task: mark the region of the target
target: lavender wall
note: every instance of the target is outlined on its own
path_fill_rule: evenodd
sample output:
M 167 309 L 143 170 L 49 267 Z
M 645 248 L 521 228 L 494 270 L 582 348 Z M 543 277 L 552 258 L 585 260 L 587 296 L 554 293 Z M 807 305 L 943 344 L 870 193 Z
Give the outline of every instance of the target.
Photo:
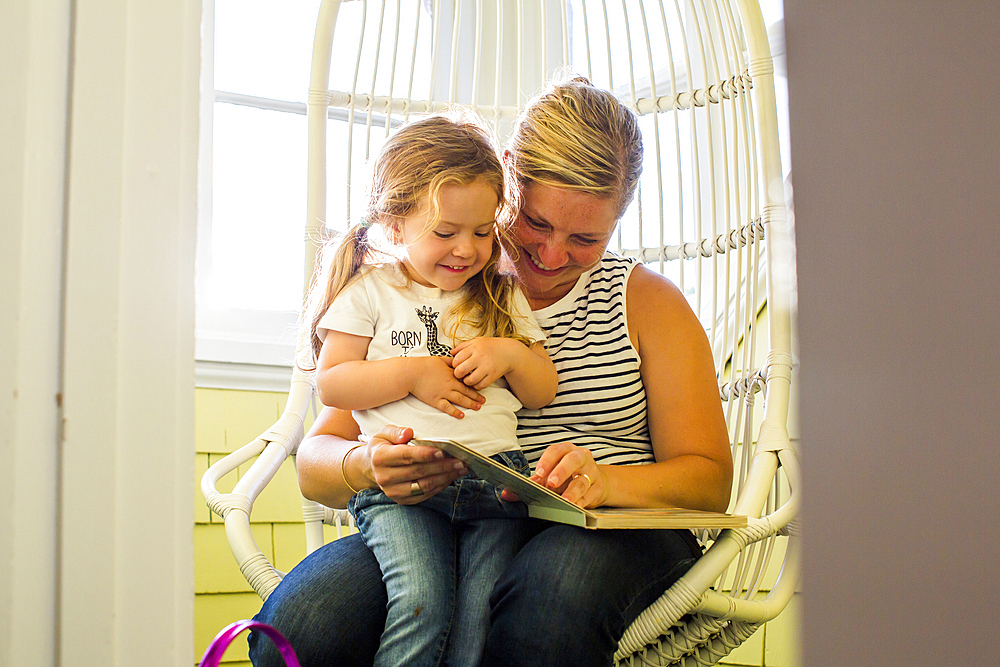
M 786 0 L 785 19 L 798 260 L 802 447 L 806 479 L 803 641 L 806 666 L 985 664 L 997 654 L 995 602 L 999 598 L 1000 454 L 997 417 L 1000 406 L 1000 268 L 1000 96 L 998 90 L 1000 4 L 995 0 L 932 2 L 917 0 Z

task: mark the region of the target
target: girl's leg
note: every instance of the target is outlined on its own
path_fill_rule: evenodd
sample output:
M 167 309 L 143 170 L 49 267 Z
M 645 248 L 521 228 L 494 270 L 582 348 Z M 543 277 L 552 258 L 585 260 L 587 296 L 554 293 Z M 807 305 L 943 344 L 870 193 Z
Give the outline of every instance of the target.
M 610 667 L 618 643 L 626 627 L 650 604 L 687 570 L 701 553 L 690 531 L 651 530 L 588 530 L 560 524 L 550 524 L 533 537 L 517 555 L 496 586 L 491 597 L 491 625 L 482 665 L 512 667 L 537 665 Z
M 384 502 L 376 500 L 370 504 L 359 503 L 352 508 L 363 538 L 378 560 L 388 597 L 387 617 L 374 664 L 378 666 L 393 667 L 404 665 L 415 667 L 439 665 L 446 645 L 454 614 L 456 541 L 455 532 L 447 517 L 439 512 L 420 505 L 401 506 L 379 494 Z
M 495 585 L 530 535 L 531 525 L 527 518 L 527 510 L 523 504 L 502 502 L 499 488 L 471 474 L 455 483 L 457 494 L 452 517 L 458 526 L 458 547 L 456 605 L 455 619 L 446 652 L 446 664 L 453 667 L 471 666 L 476 667 L 480 664 L 489 626 L 489 596 Z M 528 474 L 528 465 L 521 452 L 506 452 L 493 456 L 495 460 L 523 475 Z
M 446 651 L 446 664 L 454 667 L 469 666 L 474 667 L 480 664 L 489 627 L 489 599 L 491 591 L 526 539 L 527 519 L 487 519 L 471 522 L 462 529 L 459 539 L 455 618 Z
M 275 626 L 291 643 L 303 667 L 323 667 L 330 664 L 345 667 L 371 667 L 385 622 L 387 598 L 378 562 L 357 533 L 334 541 L 315 551 L 290 571 L 264 604 L 254 619 Z M 259 633 L 251 632 L 249 638 L 251 660 L 255 667 L 284 667 L 285 662 L 269 639 Z

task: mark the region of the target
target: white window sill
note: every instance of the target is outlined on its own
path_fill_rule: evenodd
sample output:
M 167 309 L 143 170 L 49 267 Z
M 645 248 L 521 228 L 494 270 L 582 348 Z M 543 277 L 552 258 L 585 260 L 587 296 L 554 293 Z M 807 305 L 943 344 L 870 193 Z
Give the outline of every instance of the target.
M 232 390 L 277 392 L 286 393 L 289 389 L 292 372 L 291 366 L 286 366 L 195 360 L 195 386 L 199 388 L 225 389 Z

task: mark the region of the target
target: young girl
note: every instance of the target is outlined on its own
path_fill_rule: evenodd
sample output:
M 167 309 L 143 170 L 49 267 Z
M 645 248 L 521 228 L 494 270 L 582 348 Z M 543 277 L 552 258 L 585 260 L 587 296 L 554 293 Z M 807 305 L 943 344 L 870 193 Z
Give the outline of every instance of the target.
M 367 209 L 360 223 L 353 225 L 339 245 L 307 309 L 318 392 L 323 404 L 351 410 L 365 437 L 389 423 L 412 426 L 416 437 L 446 437 L 463 443 L 525 475 L 529 466 L 517 446 L 515 412 L 522 407 L 541 408 L 554 398 L 558 375 L 544 348 L 544 337 L 513 277 L 500 271 L 500 236 L 507 230 L 497 218 L 503 203 L 503 170 L 487 131 L 477 120 L 437 116 L 405 125 L 390 138 L 375 159 Z M 470 473 L 435 495 L 428 497 L 416 482 L 411 485 L 412 505 L 397 504 L 376 487 L 359 489 L 348 504 L 364 540 L 379 561 L 389 598 L 388 615 L 375 665 L 478 665 L 488 626 L 488 596 L 497 578 L 523 542 L 525 506 L 501 501 L 499 489 Z M 386 240 L 381 245 L 372 237 L 375 226 Z

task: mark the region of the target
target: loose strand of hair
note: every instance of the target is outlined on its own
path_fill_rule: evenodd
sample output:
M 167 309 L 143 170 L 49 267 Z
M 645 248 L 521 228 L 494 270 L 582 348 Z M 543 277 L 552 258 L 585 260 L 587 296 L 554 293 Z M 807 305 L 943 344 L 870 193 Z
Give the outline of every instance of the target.
M 350 228 L 343 237 L 327 242 L 320 250 L 317 261 L 320 267 L 306 300 L 303 311 L 303 318 L 307 325 L 303 327 L 304 341 L 302 358 L 297 362 L 300 369 L 306 372 L 314 372 L 323 341 L 317 335 L 317 327 L 329 307 L 340 293 L 351 281 L 366 262 L 374 259 L 375 249 L 369 240 L 368 227 L 358 224 Z

